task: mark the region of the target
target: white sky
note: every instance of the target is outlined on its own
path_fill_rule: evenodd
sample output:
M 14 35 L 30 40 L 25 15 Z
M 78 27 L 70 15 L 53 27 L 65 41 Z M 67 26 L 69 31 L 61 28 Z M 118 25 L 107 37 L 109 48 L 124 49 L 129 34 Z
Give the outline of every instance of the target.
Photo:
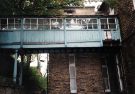
M 102 1 L 104 0 L 84 0 L 84 6 L 87 7 L 95 7 L 95 11 L 97 11 L 97 7 L 102 4 Z M 95 2 L 94 3 L 94 1 L 95 1 Z
M 40 60 L 44 61 L 42 62 L 40 62 L 40 67 L 41 65 L 40 69 L 41 68 L 40 72 L 41 72 L 43 76 L 46 75 L 47 71 L 47 54 L 46 53 L 42 54 L 44 53 L 38 55 L 40 55 Z M 30 63 L 30 67 L 37 67 L 38 63 L 37 61 L 37 57 L 35 57 L 33 61 Z

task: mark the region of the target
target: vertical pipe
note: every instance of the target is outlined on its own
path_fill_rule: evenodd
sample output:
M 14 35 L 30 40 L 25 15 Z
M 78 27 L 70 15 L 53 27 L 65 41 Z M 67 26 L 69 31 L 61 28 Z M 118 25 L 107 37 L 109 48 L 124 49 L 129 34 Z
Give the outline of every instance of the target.
M 14 64 L 13 77 L 13 82 L 17 83 L 16 82 L 17 72 L 17 58 L 18 50 L 15 50 L 15 59 Z
M 121 93 L 123 90 L 123 85 L 121 77 L 121 75 L 119 66 L 119 62 L 117 54 L 116 56 L 116 60 L 117 66 L 118 76 L 120 87 Z
M 47 52 L 47 92 L 46 90 L 47 94 L 49 94 L 48 90 L 48 86 L 49 82 L 48 84 L 49 80 L 49 75 L 48 77 L 49 73 L 49 54 Z

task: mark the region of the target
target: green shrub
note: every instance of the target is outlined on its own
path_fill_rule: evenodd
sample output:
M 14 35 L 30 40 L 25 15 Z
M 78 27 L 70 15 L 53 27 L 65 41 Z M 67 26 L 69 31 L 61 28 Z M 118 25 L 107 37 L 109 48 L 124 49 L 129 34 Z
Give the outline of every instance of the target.
M 23 77 L 23 83 L 26 89 L 29 89 L 34 90 L 32 89 L 36 90 L 34 89 L 41 90 L 46 90 L 47 88 L 47 78 L 42 76 L 37 68 L 35 68 L 31 67 L 33 68 L 28 68 L 24 69 L 24 77 L 23 75 L 24 79 Z

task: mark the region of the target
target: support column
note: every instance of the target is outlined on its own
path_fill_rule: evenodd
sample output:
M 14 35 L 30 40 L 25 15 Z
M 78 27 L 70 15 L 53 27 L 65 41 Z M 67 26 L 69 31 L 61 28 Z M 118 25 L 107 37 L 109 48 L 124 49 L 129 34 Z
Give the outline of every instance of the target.
M 25 54 L 21 53 L 21 57 L 20 68 L 20 72 L 19 83 L 20 87 L 22 85 L 23 73 L 23 67 L 24 59 L 24 55 Z
M 15 57 L 14 64 L 13 77 L 13 82 L 17 83 L 16 82 L 17 74 L 17 55 L 18 57 L 17 53 L 18 55 L 18 50 L 15 50 Z

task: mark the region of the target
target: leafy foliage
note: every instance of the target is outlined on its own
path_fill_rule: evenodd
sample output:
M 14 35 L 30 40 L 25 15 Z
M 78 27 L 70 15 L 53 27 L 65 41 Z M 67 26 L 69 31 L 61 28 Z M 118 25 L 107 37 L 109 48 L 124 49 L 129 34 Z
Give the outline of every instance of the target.
M 24 70 L 24 74 L 23 78 L 24 76 L 23 80 L 23 84 L 26 89 L 31 90 L 46 90 L 47 88 L 47 78 L 46 77 L 42 77 L 42 75 L 38 72 L 37 68 L 27 68 L 25 69 Z
M 105 1 L 109 6 L 111 8 L 115 8 L 117 4 L 117 0 L 105 0 Z
M 0 0 L 0 15 L 49 15 L 47 14 L 48 9 L 53 8 L 53 9 L 57 9 L 62 8 L 66 6 L 80 6 L 82 2 L 82 0 Z

